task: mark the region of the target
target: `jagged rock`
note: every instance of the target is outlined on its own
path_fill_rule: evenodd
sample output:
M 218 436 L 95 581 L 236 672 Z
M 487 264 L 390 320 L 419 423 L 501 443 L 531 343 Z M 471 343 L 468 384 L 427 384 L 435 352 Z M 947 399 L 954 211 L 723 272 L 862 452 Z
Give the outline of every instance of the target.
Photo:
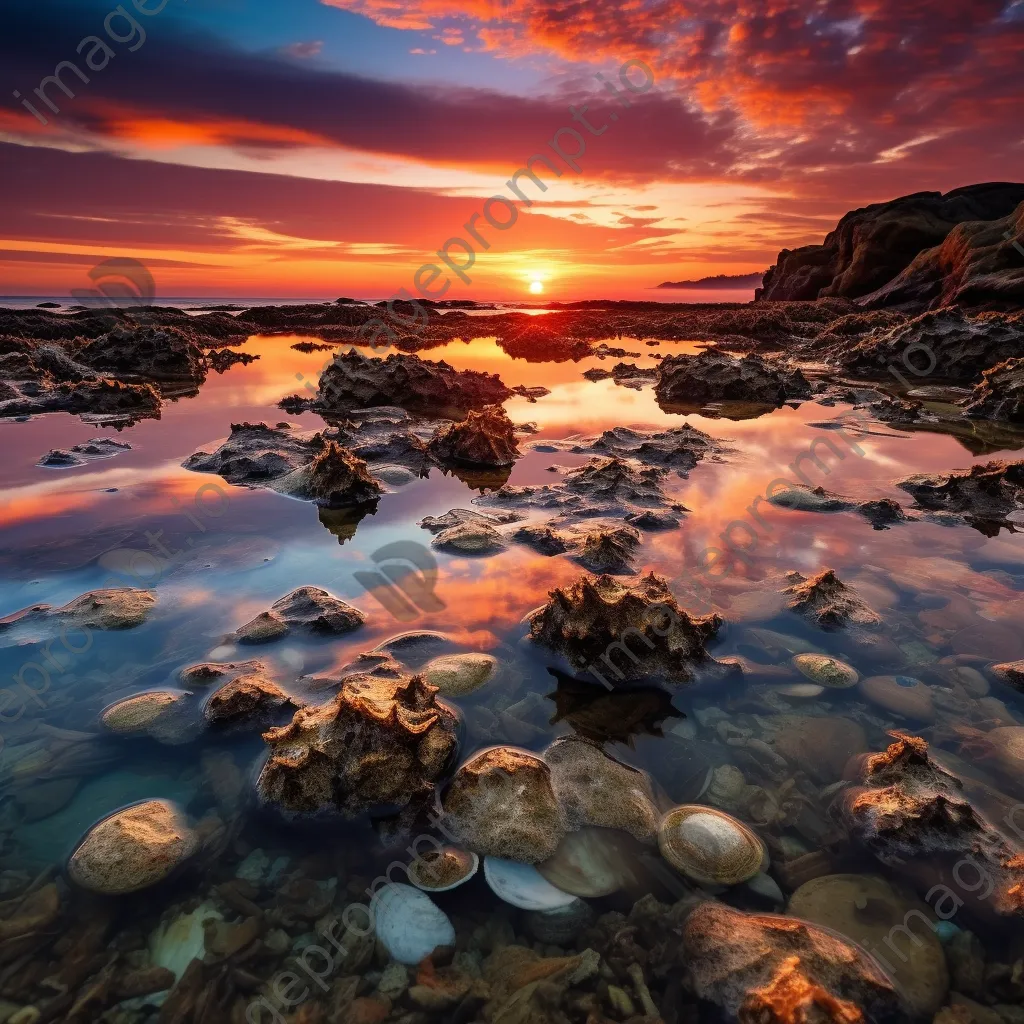
M 282 423 L 272 427 L 265 423 L 232 423 L 230 437 L 214 452 L 197 451 L 181 464 L 192 471 L 218 474 L 231 484 L 254 487 L 265 486 L 268 481 L 285 476 L 308 464 L 327 442 L 323 432 L 302 431 L 287 423 Z
M 445 362 L 430 362 L 414 355 L 392 354 L 385 359 L 368 357 L 354 350 L 336 355 L 320 377 L 317 406 L 327 412 L 397 403 L 405 407 L 444 414 L 446 410 L 470 410 L 502 402 L 514 394 L 496 375 L 472 371 L 458 371 Z
M 44 383 L 30 392 L 28 384 L 18 389 L 8 384 L 0 396 L 0 418 L 62 411 L 77 415 L 91 422 L 115 425 L 129 425 L 142 418 L 159 418 L 162 406 L 160 394 L 151 384 L 132 384 L 108 378 L 75 382 Z
M 437 699 L 437 689 L 424 683 L 420 677 L 383 678 L 367 674 L 348 677 L 339 693 L 325 705 L 298 710 L 291 723 L 263 734 L 271 755 L 261 772 L 256 786 L 261 801 L 287 818 L 333 816 L 352 819 L 366 812 L 401 809 L 426 800 L 457 754 L 457 714 Z
M 720 616 L 693 617 L 679 607 L 665 580 L 651 573 L 629 588 L 608 575 L 592 578 L 584 575 L 567 587 L 551 590 L 548 603 L 530 617 L 530 638 L 560 653 L 578 668 L 587 667 L 600 678 L 609 671 L 618 679 L 636 679 L 659 675 L 675 683 L 692 680 L 694 667 L 710 661 L 706 646 L 716 635 L 722 623 Z
M 428 444 L 428 452 L 440 463 L 462 463 L 487 466 L 512 466 L 520 455 L 513 424 L 502 406 L 489 406 L 480 411 L 471 410 L 464 421 L 456 421 L 439 428 Z
M 206 357 L 193 336 L 179 329 L 168 327 L 130 327 L 126 325 L 118 325 L 108 333 L 85 343 L 73 353 L 78 361 L 96 370 L 114 374 L 120 379 L 137 379 L 160 382 L 187 382 L 193 385 L 202 384 L 209 368 Z
M 683 947 L 680 957 L 696 995 L 720 1007 L 731 1019 L 747 1024 L 896 1024 L 909 1017 L 892 982 L 868 953 L 830 931 L 792 916 L 746 914 L 715 901 L 700 904 L 688 917 L 683 928 Z
M 1002 420 L 1015 423 L 1024 422 L 1024 358 L 1011 358 L 984 371 L 981 382 L 975 386 L 971 395 L 963 404 L 964 410 L 969 417 L 981 419 Z
M 494 747 L 477 754 L 459 768 L 444 792 L 442 806 L 447 834 L 476 853 L 530 863 L 538 863 L 553 855 L 568 829 L 565 813 L 554 792 L 550 767 L 539 756 L 511 747 Z
M 972 806 L 960 779 L 934 762 L 923 739 L 894 732 L 896 739 L 885 752 L 857 757 L 846 775 L 857 784 L 839 794 L 837 813 L 854 838 L 884 864 L 909 876 L 923 891 L 930 892 L 933 885 L 946 884 L 955 863 L 973 863 L 986 884 L 981 892 L 961 887 L 955 892 L 958 901 L 969 900 L 973 909 L 1013 917 L 1024 916 L 1024 861 L 1015 842 L 1011 842 Z
M 565 488 L 572 493 L 614 505 L 629 503 L 644 505 L 659 505 L 666 500 L 661 483 L 666 471 L 657 468 L 637 467 L 635 463 L 615 457 L 604 459 L 596 459 L 584 466 L 569 470 L 565 475 Z
M 911 424 L 921 421 L 923 404 L 918 401 L 908 401 L 887 397 L 877 401 L 869 403 L 868 408 L 876 419 L 882 422 L 894 424 Z
M 220 375 L 235 364 L 247 365 L 257 360 L 261 357 L 257 354 L 235 351 L 231 349 L 223 349 L 219 350 L 211 350 L 208 354 L 209 366 Z
M 572 451 L 592 451 L 625 459 L 634 459 L 645 464 L 673 469 L 684 478 L 702 459 L 719 457 L 727 450 L 718 439 L 688 424 L 662 431 L 646 431 L 619 426 L 607 430 L 588 444 L 583 442 Z
M 1016 462 L 994 461 L 943 474 L 918 474 L 897 481 L 896 485 L 913 496 L 916 507 L 932 513 L 942 513 L 953 516 L 986 533 L 1005 525 L 1010 515 L 1024 507 L 1024 461 Z
M 348 633 L 360 627 L 365 621 L 365 615 L 356 608 L 316 587 L 306 586 L 296 589 L 274 603 L 269 611 L 264 612 L 231 634 L 231 639 L 241 643 L 258 644 L 277 640 L 294 630 L 320 635 L 338 636 Z
M 656 387 L 657 398 L 660 406 L 697 406 L 711 402 L 740 402 L 778 407 L 791 399 L 811 397 L 811 387 L 802 373 L 783 364 L 767 361 L 752 353 L 740 359 L 709 349 L 695 356 L 682 354 L 668 357 L 661 362 Z
M 539 553 L 546 556 L 553 556 L 564 553 L 570 549 L 573 542 L 567 534 L 542 524 L 528 524 L 518 529 L 512 536 L 513 541 L 527 545 Z
M 68 468 L 81 466 L 86 464 L 86 460 L 79 457 L 72 452 L 60 449 L 52 449 L 37 462 L 37 466 L 49 468 Z
M 958 307 L 925 313 L 905 323 L 869 335 L 851 347 L 847 342 L 841 342 L 826 353 L 847 372 L 889 375 L 889 368 L 893 367 L 906 377 L 935 376 L 962 381 L 977 381 L 985 369 L 1024 352 L 1024 321 L 1020 315 L 1006 316 L 998 314 L 969 315 Z
M 591 530 L 585 534 L 575 559 L 586 568 L 597 574 L 626 575 L 632 574 L 636 571 L 632 564 L 632 559 L 641 542 L 640 532 L 629 526 L 621 526 L 608 530 Z
M 192 856 L 199 847 L 199 837 L 190 827 L 182 811 L 168 800 L 149 800 L 116 812 L 92 827 L 69 858 L 67 872 L 72 881 L 84 889 L 106 895 L 119 895 L 138 891 L 163 880 Z
M 823 629 L 838 629 L 850 623 L 861 626 L 878 626 L 881 621 L 880 616 L 867 605 L 854 589 L 841 582 L 832 569 L 825 569 L 810 579 L 795 571 L 786 575 L 791 584 L 782 593 L 789 595 L 788 608 L 808 617 Z
M 941 245 L 959 223 L 993 221 L 1009 216 L 1024 199 L 1024 185 L 993 183 L 964 187 L 945 194 L 925 191 L 847 213 L 822 244 L 781 251 L 776 264 L 765 274 L 763 287 L 755 292 L 756 301 L 788 301 L 838 297 L 858 299 L 883 288 L 899 276 L 922 252 Z M 879 304 L 893 305 L 910 297 L 896 290 L 890 298 L 881 294 Z
M 382 493 L 382 487 L 370 473 L 365 462 L 334 440 L 327 440 L 309 464 L 275 481 L 272 486 L 274 490 L 330 508 L 340 508 L 364 505 L 377 501 Z
M 882 498 L 860 503 L 856 507 L 856 511 L 867 519 L 875 530 L 887 529 L 896 524 L 911 521 L 912 517 L 908 516 L 900 504 L 892 499 Z
M 493 554 L 506 549 L 505 541 L 495 528 L 486 521 L 478 520 L 469 520 L 443 530 L 434 536 L 431 546 L 443 551 L 462 554 L 477 555 Z

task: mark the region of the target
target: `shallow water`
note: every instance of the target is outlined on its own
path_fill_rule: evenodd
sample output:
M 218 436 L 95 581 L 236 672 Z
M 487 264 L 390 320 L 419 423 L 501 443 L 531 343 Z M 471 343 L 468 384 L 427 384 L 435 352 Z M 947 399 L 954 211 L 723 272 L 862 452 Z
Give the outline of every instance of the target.
M 395 619 L 387 593 L 367 590 L 355 574 L 375 571 L 374 553 L 393 541 L 430 542 L 418 519 L 471 505 L 480 492 L 439 471 L 386 493 L 374 513 L 355 524 L 267 490 L 250 491 L 180 467 L 195 449 L 213 450 L 233 423 L 290 420 L 311 429 L 323 425 L 315 414 L 287 418 L 275 404 L 315 378 L 330 353 L 301 354 L 289 337 L 252 338 L 244 348 L 261 359 L 210 377 L 199 395 L 166 404 L 162 417 L 111 434 L 133 450 L 71 470 L 42 469 L 34 463 L 49 450 L 100 436 L 104 431 L 62 414 L 0 424 L 0 466 L 6 496 L 0 515 L 0 614 L 42 602 L 58 606 L 98 586 L 152 586 L 159 602 L 149 621 L 133 630 L 91 633 L 84 651 L 74 631 L 55 643 L 49 632 L 0 634 L 0 669 L 10 693 L 0 723 L 6 791 L 3 806 L 3 868 L 31 874 L 63 862 L 90 824 L 122 805 L 150 796 L 173 798 L 198 816 L 211 803 L 201 755 L 208 750 L 229 750 L 242 773 L 252 772 L 263 750 L 259 737 L 205 737 L 181 746 L 96 739 L 70 769 L 62 759 L 70 741 L 61 730 L 99 734 L 96 718 L 106 705 L 139 690 L 172 686 L 182 668 L 203 660 L 260 657 L 286 689 L 301 675 L 325 674 L 405 629 L 438 630 L 451 637 L 451 650 L 492 652 L 502 665 L 495 679 L 459 704 L 466 720 L 462 757 L 500 741 L 539 751 L 580 723 L 580 710 L 547 670 L 571 666 L 524 641 L 523 616 L 582 571 L 565 557 L 545 558 L 520 545 L 484 559 L 436 553 L 439 609 Z M 727 621 L 712 654 L 787 665 L 759 647 L 751 626 L 789 635 L 852 664 L 865 676 L 877 673 L 839 633 L 823 632 L 792 613 L 753 612 L 750 594 L 779 573 L 832 568 L 883 616 L 883 631 L 920 665 L 955 653 L 1003 662 L 1024 657 L 1024 543 L 1007 530 L 992 538 L 968 527 L 916 522 L 878 531 L 857 514 L 793 512 L 756 502 L 816 438 L 833 438 L 842 460 L 826 454 L 829 473 L 803 462 L 809 481 L 858 500 L 903 496 L 892 481 L 908 474 L 962 468 L 994 456 L 947 434 L 874 425 L 872 435 L 839 435 L 816 426 L 849 410 L 812 402 L 744 420 L 664 413 L 649 386 L 639 390 L 584 379 L 581 372 L 619 359 L 539 364 L 509 357 L 489 338 L 424 351 L 423 357 L 500 374 L 506 385 L 542 385 L 552 392 L 534 403 L 517 397 L 505 405 L 514 422 L 537 424 L 508 480 L 512 484 L 545 483 L 551 465 L 585 463 L 586 457 L 542 450 L 544 443 L 621 426 L 662 428 L 687 422 L 727 442 L 732 453 L 667 481 L 667 490 L 690 510 L 679 530 L 646 534 L 635 564 L 670 578 L 682 603 L 704 550 L 736 545 L 722 579 L 709 583 L 713 606 Z M 762 685 L 700 682 L 670 692 L 675 716 L 656 720 L 609 738 L 608 751 L 649 771 L 672 803 L 705 799 L 710 770 L 733 763 L 751 784 L 776 793 L 795 772 L 763 772 L 742 742 L 771 732 L 773 715 L 825 715 L 853 718 L 866 730 L 869 750 L 884 750 L 889 728 L 927 734 L 939 750 L 960 752 L 955 713 L 944 704 L 935 722 L 914 722 L 867 702 L 858 690 L 826 690 L 816 702 L 789 704 Z M 366 612 L 366 626 L 338 640 L 293 639 L 255 649 L 224 648 L 222 637 L 302 584 L 322 587 Z M 228 858 L 255 847 L 297 862 L 324 853 L 319 833 L 282 827 L 254 815 Z M 368 875 L 380 872 L 391 857 L 368 827 L 331 836 Z M 814 827 L 797 828 L 781 818 L 757 823 L 773 840 L 772 861 L 815 851 Z M 146 928 L 187 891 L 159 887 L 133 901 Z M 1024 782 L 975 759 L 970 771 L 1012 801 L 1024 799 Z M 1006 723 L 1024 722 L 1022 695 L 993 681 L 990 696 L 1003 702 Z M 825 829 L 829 820 L 823 780 L 803 788 L 813 818 Z M 479 885 L 471 898 L 452 895 L 447 905 L 456 913 L 461 898 L 500 917 L 498 903 Z M 52 814 L 47 802 L 60 802 L 43 784 L 68 777 L 81 783 Z M 840 868 L 885 874 L 883 866 L 851 848 Z M 640 354 L 625 361 L 653 367 L 653 349 L 635 341 L 607 341 Z M 643 883 L 666 899 L 672 884 L 654 867 Z M 698 351 L 698 345 L 664 342 L 657 352 Z M 620 710 L 597 718 L 600 730 L 629 716 Z M 962 922 L 994 945 L 983 921 Z

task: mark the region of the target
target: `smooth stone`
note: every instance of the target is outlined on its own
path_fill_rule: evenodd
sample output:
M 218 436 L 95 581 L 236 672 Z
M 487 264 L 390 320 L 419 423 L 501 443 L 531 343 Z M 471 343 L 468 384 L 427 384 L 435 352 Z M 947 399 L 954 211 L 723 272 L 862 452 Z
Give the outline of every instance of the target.
M 859 685 L 859 693 L 870 702 L 896 715 L 924 723 L 929 723 L 935 721 L 935 710 L 932 693 L 929 687 L 919 680 L 908 676 L 883 675 L 870 677 L 861 681 Z
M 810 701 L 819 698 L 825 691 L 825 687 L 810 682 L 806 683 L 796 683 L 777 685 L 771 688 L 773 692 L 792 702 Z
M 469 653 L 465 654 L 446 655 L 435 658 L 422 668 L 422 674 L 429 684 L 438 687 L 442 696 L 449 697 L 457 697 L 471 693 L 485 684 L 497 668 L 497 659 L 485 654 Z
M 399 883 L 391 883 L 378 892 L 375 916 L 377 937 L 395 961 L 408 966 L 418 965 L 439 947 L 455 945 L 455 930 L 446 914 L 423 892 L 411 886 Z
M 816 684 L 833 689 L 847 689 L 857 685 L 860 677 L 856 670 L 844 662 L 826 655 L 808 654 L 798 654 L 792 658 L 792 663 L 799 672 Z
M 223 916 L 212 903 L 206 902 L 188 914 L 183 914 L 162 923 L 154 930 L 149 939 L 150 960 L 152 965 L 166 968 L 174 974 L 176 981 L 180 979 L 193 959 L 202 960 L 206 952 L 204 923 L 209 920 L 224 921 Z

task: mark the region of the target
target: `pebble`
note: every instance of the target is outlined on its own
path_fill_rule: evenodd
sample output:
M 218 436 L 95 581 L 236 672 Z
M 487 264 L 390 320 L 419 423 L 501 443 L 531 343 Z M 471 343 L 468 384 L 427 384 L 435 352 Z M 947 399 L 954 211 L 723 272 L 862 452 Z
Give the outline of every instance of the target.
M 929 723 L 935 720 L 935 709 L 931 689 L 919 680 L 908 676 L 881 675 L 862 680 L 859 686 L 859 691 L 863 697 L 872 703 L 902 717 L 925 723 Z

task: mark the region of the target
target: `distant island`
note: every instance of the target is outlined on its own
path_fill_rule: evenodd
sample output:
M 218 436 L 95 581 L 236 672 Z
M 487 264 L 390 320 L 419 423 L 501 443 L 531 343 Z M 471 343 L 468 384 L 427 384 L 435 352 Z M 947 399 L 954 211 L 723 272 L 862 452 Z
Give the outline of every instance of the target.
M 729 289 L 734 290 L 761 287 L 764 271 L 749 274 L 732 276 L 726 275 L 719 275 L 691 281 L 665 282 L 655 286 L 659 289 L 703 290 Z

